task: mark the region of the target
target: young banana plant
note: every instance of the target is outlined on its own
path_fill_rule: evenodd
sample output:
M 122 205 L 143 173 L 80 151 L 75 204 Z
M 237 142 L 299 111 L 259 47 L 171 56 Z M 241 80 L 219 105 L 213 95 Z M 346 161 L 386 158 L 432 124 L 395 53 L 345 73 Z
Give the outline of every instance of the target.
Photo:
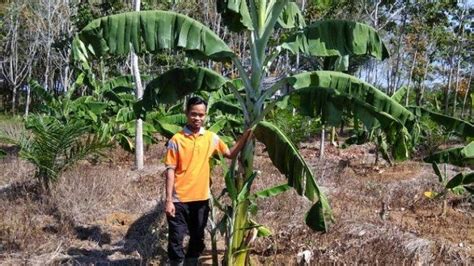
M 172 70 L 155 81 L 150 82 L 138 107 L 143 110 L 150 110 L 161 103 L 172 104 L 186 95 L 204 90 L 215 91 L 224 86 L 231 91 L 241 111 L 244 128 L 255 128 L 255 135 L 266 147 L 272 162 L 288 180 L 284 186 L 257 194 L 270 196 L 291 186 L 300 195 L 314 202 L 306 217 L 306 223 L 314 230 L 326 231 L 333 218 L 328 200 L 317 185 L 311 169 L 291 141 L 273 124 L 262 121 L 279 99 L 273 95 L 284 86 L 294 87 L 293 100 L 298 107 L 315 116 L 322 116 L 331 123 L 340 123 L 341 109 L 350 108 L 353 113 L 361 116 L 362 121 L 369 124 L 377 121 L 389 128 L 393 126 L 403 127 L 412 120 L 412 114 L 399 104 L 372 86 L 349 75 L 332 71 L 312 71 L 286 76 L 268 88 L 262 84 L 273 62 L 283 50 L 313 56 L 331 58 L 343 63 L 352 55 L 367 55 L 382 59 L 388 57 L 387 49 L 374 29 L 361 23 L 335 20 L 318 22 L 306 25 L 296 2 L 287 0 L 224 0 L 217 2 L 223 21 L 229 29 L 248 36 L 250 60 L 241 58 L 214 33 L 200 22 L 183 15 L 167 11 L 151 11 L 131 12 L 104 17 L 93 21 L 82 30 L 73 41 L 74 55 L 83 69 L 91 71 L 90 64 L 94 58 L 128 54 L 131 48 L 138 54 L 159 52 L 165 49 L 184 50 L 189 57 L 220 62 L 231 62 L 239 73 L 239 80 L 230 80 L 211 70 L 200 67 L 181 68 Z M 251 185 L 258 175 L 254 168 L 255 140 L 246 144 L 237 162 L 232 162 L 226 180 L 227 192 L 233 203 L 232 208 L 228 209 L 230 220 L 225 264 L 232 265 L 242 265 L 247 264 L 255 229 L 261 227 L 251 220 L 249 212 L 252 207 Z M 274 47 L 269 47 L 269 41 L 279 27 L 294 31 L 286 41 Z

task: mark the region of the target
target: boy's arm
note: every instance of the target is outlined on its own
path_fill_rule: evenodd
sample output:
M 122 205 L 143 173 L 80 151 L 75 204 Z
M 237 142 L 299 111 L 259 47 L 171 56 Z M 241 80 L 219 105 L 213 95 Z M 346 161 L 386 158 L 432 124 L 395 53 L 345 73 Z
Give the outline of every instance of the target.
M 237 141 L 233 146 L 233 147 L 229 149 L 226 153 L 222 154 L 227 158 L 232 159 L 236 158 L 236 157 L 241 150 L 244 146 L 249 138 L 252 136 L 252 129 L 247 129 L 244 133 Z
M 175 169 L 171 168 L 167 168 L 169 169 L 166 169 L 166 194 L 165 207 L 165 211 L 166 215 L 173 217 L 175 216 L 175 207 L 173 201 L 173 193 L 175 177 Z

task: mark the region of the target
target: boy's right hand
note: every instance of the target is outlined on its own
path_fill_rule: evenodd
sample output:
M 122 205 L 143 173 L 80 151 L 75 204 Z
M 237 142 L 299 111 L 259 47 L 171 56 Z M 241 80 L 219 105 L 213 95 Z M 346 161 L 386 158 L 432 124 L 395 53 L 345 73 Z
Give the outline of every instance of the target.
M 165 206 L 165 211 L 166 215 L 171 217 L 175 217 L 175 207 L 173 202 L 171 201 L 166 201 Z

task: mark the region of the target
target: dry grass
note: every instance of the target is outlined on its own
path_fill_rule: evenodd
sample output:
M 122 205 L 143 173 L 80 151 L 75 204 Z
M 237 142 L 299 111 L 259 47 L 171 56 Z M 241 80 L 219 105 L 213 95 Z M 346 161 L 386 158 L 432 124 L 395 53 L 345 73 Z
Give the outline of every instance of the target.
M 354 146 L 342 151 L 328 145 L 326 159 L 322 162 L 318 161 L 318 142 L 302 144 L 302 153 L 313 168 L 323 189 L 328 195 L 337 221 L 328 233 L 314 233 L 303 223 L 304 215 L 311 203 L 290 191 L 273 198 L 258 201 L 259 211 L 255 219 L 273 230 L 272 237 L 258 239 L 253 252 L 254 261 L 266 265 L 296 264 L 296 257 L 299 252 L 307 250 L 311 253 L 313 262 L 326 263 L 436 264 L 440 263 L 459 264 L 468 264 L 472 262 L 474 246 L 474 234 L 472 204 L 459 198 L 450 197 L 447 217 L 439 217 L 441 204 L 423 198 L 422 193 L 427 190 L 440 188 L 429 165 L 413 162 L 408 162 L 389 167 L 382 162 L 379 166 L 374 166 L 373 145 Z M 152 146 L 147 152 L 147 170 L 140 172 L 133 171 L 133 156 L 118 150 L 111 150 L 108 158 L 99 163 L 84 162 L 66 171 L 48 199 L 44 199 L 37 194 L 31 182 L 33 170 L 30 165 L 16 159 L 14 154 L 0 162 L 3 171 L 0 175 L 0 184 L 15 183 L 12 190 L 0 192 L 0 211 L 4 214 L 0 219 L 0 258 L 3 264 L 43 264 L 56 263 L 79 264 L 138 264 L 142 263 L 163 264 L 166 260 L 166 222 L 163 215 L 163 207 L 160 203 L 163 195 L 164 180 L 161 175 L 162 169 L 163 144 Z M 263 173 L 254 183 L 254 191 L 285 182 L 284 178 L 263 153 L 263 148 L 259 145 L 254 167 Z M 213 192 L 219 195 L 224 185 L 221 170 L 215 170 L 213 184 Z

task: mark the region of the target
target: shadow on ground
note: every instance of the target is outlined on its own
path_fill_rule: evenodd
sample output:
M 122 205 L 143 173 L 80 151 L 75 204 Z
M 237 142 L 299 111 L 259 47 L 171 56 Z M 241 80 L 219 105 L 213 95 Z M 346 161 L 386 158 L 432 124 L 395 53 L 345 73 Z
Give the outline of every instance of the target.
M 167 259 L 167 254 L 163 244 L 166 243 L 166 230 L 164 214 L 164 207 L 161 202 L 151 211 L 146 213 L 132 223 L 123 238 L 115 243 L 111 243 L 111 235 L 103 230 L 98 226 L 87 227 L 77 226 L 75 228 L 77 238 L 83 240 L 88 240 L 98 243 L 100 249 L 91 249 L 74 247 L 67 250 L 67 254 L 71 257 L 65 260 L 60 263 L 71 264 L 118 265 L 143 265 L 153 261 L 165 264 Z

